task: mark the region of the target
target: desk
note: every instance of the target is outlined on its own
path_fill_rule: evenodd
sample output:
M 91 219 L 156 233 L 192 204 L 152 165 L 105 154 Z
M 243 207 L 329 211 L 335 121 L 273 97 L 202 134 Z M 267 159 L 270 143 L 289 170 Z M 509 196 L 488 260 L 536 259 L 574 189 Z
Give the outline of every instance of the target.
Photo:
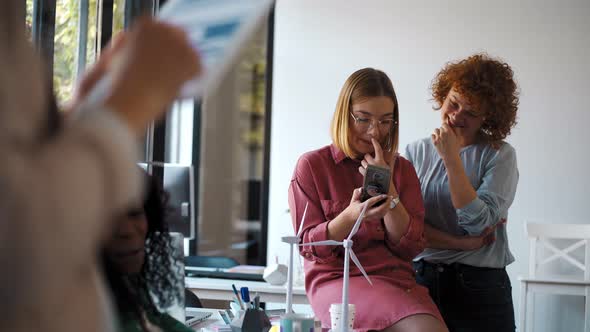
M 204 299 L 225 300 L 230 301 L 235 298 L 232 288 L 233 283 L 238 289 L 241 287 L 248 287 L 252 298 L 256 292 L 260 297 L 260 302 L 279 303 L 286 303 L 286 286 L 274 286 L 264 282 L 239 280 L 191 277 L 185 277 L 185 287 L 195 293 L 199 298 Z M 309 304 L 305 291 L 304 286 L 293 286 L 293 304 Z

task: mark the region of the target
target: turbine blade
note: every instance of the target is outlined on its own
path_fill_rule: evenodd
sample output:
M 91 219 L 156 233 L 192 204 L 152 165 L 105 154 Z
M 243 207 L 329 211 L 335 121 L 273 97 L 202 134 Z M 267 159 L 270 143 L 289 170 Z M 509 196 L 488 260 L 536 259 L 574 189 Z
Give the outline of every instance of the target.
M 302 232 L 304 223 L 307 210 L 308 206 L 308 202 L 306 202 L 306 204 L 299 227 L 299 229 L 296 235 L 297 237 L 301 237 L 300 236 Z
M 325 240 L 323 241 L 310 242 L 308 243 L 299 244 L 299 246 L 307 246 L 326 245 L 342 245 L 342 242 L 340 242 L 333 240 Z
M 360 214 L 351 231 L 347 239 L 349 240 L 355 235 L 359 228 L 361 222 L 364 217 L 368 205 L 369 204 L 365 203 L 363 208 Z
M 360 263 L 360 262 L 352 249 L 350 251 L 350 256 L 355 265 L 356 265 L 367 280 L 371 286 L 373 285 L 372 282 L 364 269 Z

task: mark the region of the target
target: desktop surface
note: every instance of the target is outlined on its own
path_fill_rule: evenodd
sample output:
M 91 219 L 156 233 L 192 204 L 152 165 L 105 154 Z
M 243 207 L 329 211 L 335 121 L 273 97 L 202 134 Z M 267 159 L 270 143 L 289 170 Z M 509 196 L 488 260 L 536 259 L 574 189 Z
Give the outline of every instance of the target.
M 185 269 L 185 276 L 188 277 L 216 278 L 225 279 L 237 280 L 258 281 L 264 282 L 263 275 L 256 273 L 250 273 L 232 272 L 231 269 L 215 268 L 207 268 L 187 266 Z
M 233 300 L 235 296 L 232 289 L 232 284 L 239 288 L 244 287 L 248 287 L 251 294 L 256 293 L 260 296 L 260 301 L 270 303 L 285 303 L 286 285 L 275 286 L 266 282 L 246 280 L 239 280 L 212 278 L 192 277 L 185 277 L 185 287 L 193 292 L 202 299 L 225 300 Z M 304 286 L 293 286 L 293 304 L 309 304 Z

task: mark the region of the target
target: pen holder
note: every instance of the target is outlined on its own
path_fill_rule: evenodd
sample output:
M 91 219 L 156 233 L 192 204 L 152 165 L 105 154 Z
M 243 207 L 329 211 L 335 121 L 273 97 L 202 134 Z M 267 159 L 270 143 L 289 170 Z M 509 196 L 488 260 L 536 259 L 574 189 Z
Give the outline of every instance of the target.
M 267 332 L 271 329 L 271 324 L 268 318 L 263 310 L 250 308 L 246 310 L 243 314 L 233 320 L 230 325 L 233 332 Z
M 230 309 L 233 315 L 233 317 L 239 317 L 244 314 L 244 310 L 236 303 L 232 301 L 231 303 L 230 301 Z

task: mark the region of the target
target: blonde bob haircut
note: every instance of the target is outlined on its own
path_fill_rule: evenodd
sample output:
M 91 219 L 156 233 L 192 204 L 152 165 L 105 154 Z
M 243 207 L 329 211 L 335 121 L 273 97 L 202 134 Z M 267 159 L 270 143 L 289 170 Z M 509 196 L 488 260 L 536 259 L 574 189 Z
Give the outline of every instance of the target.
M 393 116 L 394 123 L 388 135 L 384 150 L 397 152 L 398 148 L 398 144 L 399 108 L 395 91 L 389 77 L 383 72 L 379 70 L 371 68 L 364 68 L 358 70 L 348 77 L 341 90 L 331 124 L 331 136 L 334 145 L 346 154 L 350 158 L 354 159 L 360 157 L 352 148 L 350 143 L 351 127 L 351 114 L 353 104 L 361 102 L 367 98 L 384 96 L 392 99 L 394 105 Z

